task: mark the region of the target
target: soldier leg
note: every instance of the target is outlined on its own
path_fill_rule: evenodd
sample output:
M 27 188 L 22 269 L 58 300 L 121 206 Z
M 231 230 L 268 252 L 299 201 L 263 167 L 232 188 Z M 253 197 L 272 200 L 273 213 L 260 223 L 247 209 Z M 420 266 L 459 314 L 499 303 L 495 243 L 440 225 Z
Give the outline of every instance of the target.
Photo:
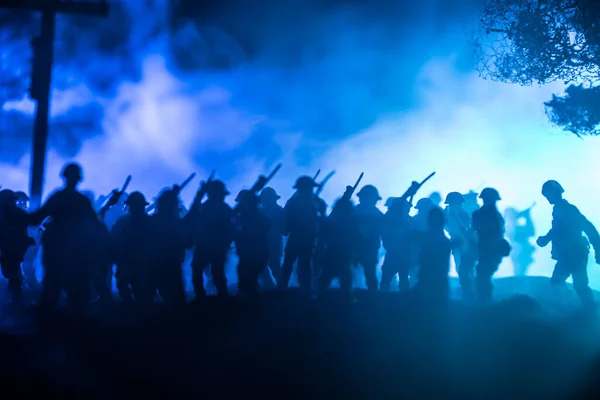
M 351 263 L 351 259 L 350 254 L 346 255 L 338 254 L 338 267 L 337 271 L 340 279 L 340 288 L 344 293 L 349 294 L 352 292 L 353 281 L 353 277 Z
M 298 276 L 298 280 L 301 290 L 305 291 L 310 292 L 312 288 L 312 259 L 313 253 L 308 249 L 303 249 L 298 257 L 297 272 Z
M 459 276 L 459 280 L 461 287 L 463 295 L 463 300 L 472 300 L 474 297 L 474 276 L 473 278 L 474 273 L 475 265 L 477 261 L 475 254 L 461 254 L 460 263 L 457 267 L 457 272 Z
M 129 269 L 125 266 L 118 264 L 115 275 L 117 289 L 120 297 L 123 302 L 128 304 L 133 302 L 132 291 L 130 288 L 130 274 Z
M 396 262 L 395 258 L 391 252 L 387 251 L 383 262 L 380 286 L 380 291 L 385 292 L 389 291 L 392 281 L 394 277 L 398 272 L 398 268 L 396 268 Z
M 410 281 L 410 272 L 411 268 L 410 259 L 405 260 L 400 262 L 398 268 L 399 290 L 401 293 L 404 292 L 409 291 L 411 286 Z
M 194 255 L 192 262 L 192 282 L 195 295 L 197 299 L 206 296 L 206 290 L 204 286 L 204 271 L 210 263 L 210 259 L 206 253 L 202 252 L 202 253 L 199 252 Z
M 270 269 L 267 265 L 260 271 L 259 276 L 259 278 L 262 285 L 263 286 L 267 289 L 274 289 L 276 286 L 276 282 L 271 275 Z
M 587 272 L 588 254 L 582 252 L 582 254 L 575 257 L 571 260 L 572 264 L 572 271 L 573 285 L 574 289 L 580 298 L 585 309 L 595 310 L 596 305 L 593 293 L 589 285 L 588 273 Z
M 285 251 L 284 260 L 281 273 L 280 278 L 277 285 L 278 289 L 287 289 L 289 284 L 289 280 L 290 280 L 293 269 L 294 264 L 298 258 L 298 250 L 292 242 L 288 241 Z
M 501 258 L 496 256 L 484 254 L 479 256 L 479 261 L 476 267 L 476 288 L 480 301 L 484 302 L 488 302 L 492 300 L 493 286 L 491 279 L 494 274 L 497 270 L 501 261 Z
M 56 308 L 63 288 L 62 267 L 49 256 L 47 252 L 44 252 L 43 258 L 44 274 L 39 302 L 41 308 L 45 310 L 51 310 Z
M 96 296 L 98 296 L 101 301 L 107 301 L 112 300 L 112 295 L 111 288 L 108 277 L 113 266 L 103 262 L 98 264 L 94 272 L 93 281 L 93 285 Z
M 327 290 L 330 286 L 332 282 L 336 275 L 339 275 L 339 267 L 338 265 L 339 261 L 335 256 L 330 260 L 328 259 L 329 262 L 325 263 L 324 267 L 319 279 L 318 291 L 321 293 Z
M 38 282 L 37 278 L 36 273 L 37 272 L 35 262 L 37 257 L 38 251 L 37 246 L 30 246 L 25 255 L 25 258 L 22 265 L 23 267 L 23 273 L 26 283 L 29 287 L 34 288 L 38 287 Z
M 278 282 L 281 276 L 282 253 L 279 248 L 279 250 L 272 251 L 269 256 L 269 268 L 276 282 Z
M 13 257 L 7 257 L 5 256 L 0 259 L 2 275 L 8 280 L 8 291 L 13 301 L 18 301 L 21 299 L 22 291 L 22 281 L 21 262 L 19 258 Z
M 227 258 L 227 253 L 219 252 L 220 253 L 213 254 L 211 258 L 211 268 L 212 278 L 215 284 L 217 291 L 217 296 L 227 296 L 228 294 L 227 281 L 225 273 L 225 266 Z

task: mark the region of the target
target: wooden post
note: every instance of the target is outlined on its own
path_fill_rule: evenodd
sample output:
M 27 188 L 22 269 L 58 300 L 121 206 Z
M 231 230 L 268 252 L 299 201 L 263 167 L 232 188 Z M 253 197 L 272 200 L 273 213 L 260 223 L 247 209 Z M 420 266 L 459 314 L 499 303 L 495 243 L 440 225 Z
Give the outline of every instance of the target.
M 30 199 L 32 208 L 39 207 L 42 199 L 47 149 L 48 129 L 51 93 L 51 75 L 54 51 L 55 27 L 56 13 L 88 15 L 103 17 L 108 16 L 108 3 L 104 0 L 97 3 L 78 3 L 74 1 L 48 0 L 0 0 L 0 8 L 23 9 L 27 10 L 38 11 L 42 13 L 41 31 L 39 37 L 33 39 L 33 59 L 30 94 L 32 100 L 36 101 L 36 111 L 33 136 L 30 176 Z

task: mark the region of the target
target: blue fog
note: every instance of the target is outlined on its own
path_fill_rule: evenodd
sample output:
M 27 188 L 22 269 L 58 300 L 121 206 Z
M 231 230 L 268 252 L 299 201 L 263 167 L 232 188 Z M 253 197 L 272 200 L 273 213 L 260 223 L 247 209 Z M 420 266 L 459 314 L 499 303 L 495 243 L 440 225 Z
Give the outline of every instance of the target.
M 524 209 L 537 202 L 532 214 L 539 234 L 550 228 L 551 208 L 540 195 L 541 183 L 550 178 L 562 182 L 567 196 L 593 222 L 600 225 L 596 199 L 600 198 L 600 187 L 591 184 L 598 169 L 600 144 L 595 138 L 581 140 L 549 125 L 541 104 L 562 86 L 526 88 L 483 81 L 472 71 L 467 32 L 477 19 L 478 1 L 463 2 L 448 10 L 445 1 L 427 0 L 417 8 L 412 2 L 381 3 L 366 10 L 355 6 L 310 7 L 294 1 L 287 5 L 284 21 L 282 6 L 263 7 L 242 25 L 243 6 L 213 13 L 200 20 L 180 19 L 170 23 L 166 1 L 115 3 L 109 21 L 61 15 L 58 20 L 49 156 L 45 186 L 46 195 L 60 185 L 59 170 L 63 163 L 74 158 L 86 168 L 83 187 L 101 194 L 121 185 L 126 175 L 133 175 L 131 190 L 141 190 L 152 198 L 162 187 L 179 182 L 195 171 L 201 178 L 214 168 L 235 194 L 280 161 L 285 166 L 272 183 L 284 198 L 292 194 L 292 184 L 297 175 L 332 170 L 338 171 L 323 192 L 329 204 L 363 171 L 365 183 L 376 184 L 384 198 L 401 194 L 410 183 L 438 171 L 422 193 L 460 191 L 495 186 L 504 198 L 500 206 Z M 27 190 L 33 105 L 26 97 L 27 82 L 7 89 L 9 82 L 27 79 L 30 31 L 16 32 L 13 26 L 0 30 L 1 71 L 0 76 L 0 186 Z M 531 275 L 549 275 L 553 266 L 548 249 L 538 249 Z M 591 285 L 600 290 L 600 267 L 590 267 Z M 512 264 L 506 260 L 497 276 L 512 275 Z M 191 202 L 196 182 L 182 194 L 186 202 Z

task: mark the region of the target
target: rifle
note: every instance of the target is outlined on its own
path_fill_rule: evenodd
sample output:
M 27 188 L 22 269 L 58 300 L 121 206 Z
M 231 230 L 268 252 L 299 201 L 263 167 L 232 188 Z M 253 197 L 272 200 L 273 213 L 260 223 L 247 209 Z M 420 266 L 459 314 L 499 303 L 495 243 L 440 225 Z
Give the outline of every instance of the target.
M 118 203 L 119 200 L 124 193 L 127 189 L 132 179 L 132 175 L 128 175 L 120 191 L 114 190 L 111 195 L 107 201 L 102 207 L 98 213 L 103 218 L 109 208 Z
M 429 175 L 423 180 L 419 183 L 418 182 L 414 182 L 412 183 L 410 188 L 400 197 L 405 199 L 410 203 L 408 204 L 412 204 L 414 197 L 420 188 L 437 173 L 435 172 L 434 172 Z
M 317 187 L 316 195 L 319 196 L 321 193 L 326 183 L 335 175 L 336 171 L 334 170 L 333 170 L 325 176 L 325 177 Z
M 321 169 L 319 169 L 313 177 L 313 181 L 317 181 L 316 180 L 320 174 L 321 173 Z
M 281 169 L 282 165 L 280 162 L 267 177 L 260 175 L 256 181 L 249 190 L 254 195 L 263 190 L 278 172 Z M 239 212 L 239 208 L 241 201 L 234 207 L 234 214 L 237 214 Z M 243 201 L 243 197 L 241 200 Z
M 346 201 L 350 201 L 353 195 L 357 189 L 364 176 L 364 172 L 361 172 L 361 173 L 358 178 L 354 185 L 355 186 L 347 186 L 345 191 L 340 200 Z
M 202 182 L 196 194 L 191 207 L 190 206 L 190 211 L 198 208 L 200 205 L 202 201 L 205 194 L 205 184 L 212 182 L 214 179 L 216 171 L 212 169 L 212 171 L 208 178 L 206 182 Z
M 195 172 L 194 172 L 180 184 L 174 184 L 173 186 L 173 190 L 178 196 L 184 188 L 195 178 L 196 174 Z M 156 207 L 156 202 L 153 202 L 152 204 L 146 207 L 145 211 L 148 213 L 152 212 Z

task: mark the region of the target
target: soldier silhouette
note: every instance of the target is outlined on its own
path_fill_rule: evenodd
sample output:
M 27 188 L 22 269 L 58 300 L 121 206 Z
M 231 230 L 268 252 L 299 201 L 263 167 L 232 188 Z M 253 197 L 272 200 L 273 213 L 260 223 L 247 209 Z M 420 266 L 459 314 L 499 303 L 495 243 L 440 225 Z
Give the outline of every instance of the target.
M 434 207 L 429 211 L 428 220 L 428 229 L 418 235 L 421 251 L 419 255 L 419 279 L 414 291 L 430 304 L 435 305 L 442 305 L 449 300 L 449 282 L 448 277 L 450 269 L 450 261 L 452 245 L 450 240 L 445 235 L 444 228 L 446 224 L 444 212 L 440 207 Z
M 123 302 L 129 304 L 134 301 L 148 305 L 152 300 L 152 289 L 149 285 L 148 267 L 151 262 L 152 244 L 153 240 L 151 218 L 145 210 L 149 204 L 143 194 L 139 192 L 133 192 L 128 197 L 125 203 L 128 213 L 117 220 L 110 231 L 111 243 L 111 249 L 116 265 L 116 273 L 117 289 Z
M 377 267 L 379 262 L 379 251 L 381 247 L 381 238 L 383 230 L 384 216 L 382 212 L 377 208 L 377 203 L 382 199 L 376 187 L 372 185 L 366 185 L 356 194 L 360 201 L 355 210 L 359 232 L 359 241 L 356 247 L 356 260 L 363 268 L 368 291 L 378 291 Z
M 23 274 L 27 285 L 32 288 L 38 288 L 39 284 L 37 277 L 37 268 L 36 263 L 39 252 L 42 231 L 37 227 L 28 227 L 28 235 L 32 238 L 35 243 L 30 246 L 26 251 L 22 265 Z M 26 193 L 20 191 L 16 192 L 17 198 L 17 207 L 29 213 L 30 200 Z
M 528 269 L 534 263 L 533 255 L 536 249 L 529 240 L 535 236 L 535 229 L 531 215 L 531 207 L 520 212 L 514 208 L 507 208 L 504 213 L 504 217 L 506 222 L 506 226 L 507 236 L 513 248 L 510 256 L 513 266 L 515 276 L 523 276 L 527 275 Z
M 476 192 L 472 190 L 471 190 L 467 193 L 462 195 L 465 201 L 463 207 L 470 217 L 476 211 L 480 208 L 479 201 L 478 203 L 479 193 Z
M 486 302 L 492 300 L 493 285 L 491 280 L 493 275 L 496 273 L 504 257 L 508 256 L 510 252 L 510 246 L 504 238 L 505 230 L 505 223 L 503 218 L 497 208 L 497 202 L 501 200 L 500 196 L 497 190 L 492 188 L 484 188 L 479 196 L 483 201 L 483 206 L 472 214 L 472 226 L 478 237 L 478 262 L 476 268 L 476 287 L 477 293 L 481 301 Z
M 440 207 L 442 202 L 442 195 L 438 192 L 437 191 L 430 194 L 429 198 L 435 207 Z
M 224 200 L 230 194 L 223 182 L 219 180 L 214 180 L 202 184 L 191 209 L 188 215 L 194 233 L 195 247 L 194 256 L 192 262 L 192 280 L 197 299 L 206 295 L 203 272 L 210 266 L 211 275 L 219 296 L 227 296 L 228 292 L 225 271 L 227 256 L 232 244 L 234 231 L 233 220 L 233 210 Z M 200 202 L 205 192 L 208 198 L 204 203 Z
M 284 209 L 278 203 L 280 197 L 274 189 L 270 187 L 266 187 L 260 192 L 261 210 L 269 222 L 269 268 L 276 282 L 279 280 L 281 273 L 281 268 L 283 253 L 283 238 L 285 231 L 285 216 Z M 262 282 L 269 288 L 275 286 L 267 271 L 264 272 Z
M 19 199 L 17 194 L 9 190 L 5 189 L 0 191 L 0 263 L 2 275 L 8 280 L 8 291 L 14 303 L 19 303 L 22 298 L 22 287 L 23 277 L 21 269 L 25 254 L 28 248 L 34 244 L 34 240 L 29 237 L 26 222 L 26 212 L 17 206 L 17 202 Z
M 261 273 L 267 269 L 269 258 L 269 232 L 270 230 L 269 221 L 259 208 L 259 197 L 249 190 L 242 190 L 236 198 L 239 213 L 236 217 L 236 228 L 234 238 L 237 254 L 239 259 L 238 268 L 238 283 L 239 293 L 247 297 L 257 297 L 259 288 L 259 277 Z
M 412 223 L 409 215 L 411 206 L 407 199 L 403 197 L 393 198 L 388 205 L 388 210 L 383 218 L 382 242 L 386 252 L 382 268 L 382 272 L 380 286 L 380 290 L 384 291 L 388 291 L 391 283 L 395 275 L 398 274 L 399 286 L 399 291 L 407 291 L 410 287 L 409 277 L 411 265 L 411 245 Z
M 322 273 L 319 278 L 319 293 L 323 293 L 330 285 L 333 279 L 337 277 L 340 279 L 340 288 L 347 295 L 351 294 L 353 277 L 351 269 L 352 259 L 352 254 L 358 243 L 359 238 L 358 225 L 355 213 L 355 208 L 351 200 L 354 187 L 348 186 L 344 194 L 334 205 L 331 213 L 324 221 L 320 232 L 323 245 L 324 245 L 324 265 Z
M 553 207 L 552 220 L 552 228 L 547 234 L 538 238 L 537 243 L 541 248 L 552 242 L 552 257 L 556 263 L 551 279 L 551 283 L 564 289 L 566 286 L 565 281 L 570 275 L 573 279 L 573 286 L 586 309 L 595 310 L 595 304 L 593 293 L 590 288 L 587 272 L 587 266 L 589 254 L 589 247 L 590 241 L 595 251 L 596 263 L 600 264 L 600 237 L 595 227 L 576 207 L 563 198 L 564 189 L 556 180 L 548 180 L 542 187 L 542 194 Z M 583 235 L 587 235 L 588 240 Z
M 315 196 L 314 189 L 317 185 L 311 177 L 303 176 L 298 178 L 294 186 L 296 192 L 287 202 L 284 208 L 286 227 L 288 234 L 288 240 L 286 245 L 281 278 L 278 282 L 278 289 L 284 289 L 288 287 L 294 264 L 297 260 L 297 272 L 300 288 L 305 292 L 310 292 L 312 283 L 312 260 L 315 249 L 319 225 L 322 216 L 322 205 Z
M 78 310 L 83 310 L 88 305 L 90 298 L 91 280 L 90 269 L 91 259 L 94 255 L 91 249 L 92 243 L 96 238 L 96 230 L 98 222 L 98 217 L 89 198 L 79 192 L 77 188 L 83 177 L 82 170 L 78 164 L 72 163 L 64 167 L 62 174 L 65 184 L 64 188 L 54 193 L 40 209 L 29 214 L 28 221 L 29 225 L 40 225 L 45 219 L 50 219 L 42 237 L 44 274 L 43 287 L 40 304 L 43 310 L 51 309 L 55 307 L 63 290 L 66 294 L 71 306 Z
M 459 279 L 465 301 L 474 299 L 474 290 L 473 286 L 475 265 L 477 261 L 477 243 L 476 238 L 471 226 L 471 216 L 463 207 L 465 201 L 463 195 L 458 192 L 452 192 L 447 195 L 445 202 L 447 206 L 445 210 L 447 229 L 450 236 L 457 244 L 452 250 Z
M 161 192 L 156 203 L 156 212 L 151 216 L 152 232 L 154 236 L 152 242 L 151 264 L 148 275 L 149 287 L 153 296 L 157 290 L 165 304 L 177 306 L 186 303 L 185 287 L 183 282 L 182 269 L 187 247 L 191 247 L 191 241 L 179 213 L 179 191 L 175 189 L 166 189 Z

